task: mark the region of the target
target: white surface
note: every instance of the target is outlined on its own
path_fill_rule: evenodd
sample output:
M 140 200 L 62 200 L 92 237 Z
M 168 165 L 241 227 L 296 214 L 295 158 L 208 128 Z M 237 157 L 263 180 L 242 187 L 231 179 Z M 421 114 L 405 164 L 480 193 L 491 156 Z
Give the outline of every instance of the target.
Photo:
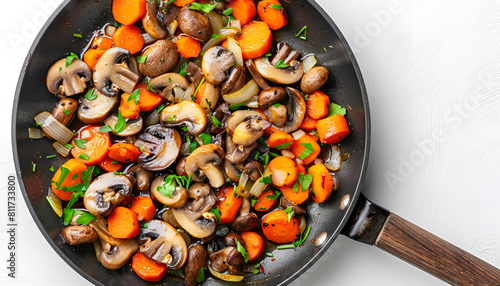
M 373 127 L 372 148 L 365 193 L 370 199 L 500 268 L 500 212 L 499 203 L 500 165 L 500 9 L 498 1 L 393 1 L 319 0 L 319 2 L 338 25 L 353 49 L 363 74 L 370 101 Z M 294 285 L 421 285 L 444 285 L 439 280 L 377 249 L 340 237 L 322 259 L 294 283 Z M 0 30 L 2 67 L 2 94 L 0 134 L 0 171 L 1 201 L 5 202 L 6 174 L 14 172 L 10 150 L 10 116 L 17 77 L 31 43 L 42 24 L 60 0 L 24 0 L 19 7 L 2 1 Z M 20 193 L 18 193 L 18 266 L 16 279 L 6 278 L 5 261 L 0 264 L 0 285 L 85 285 L 89 284 L 58 257 L 42 236 L 29 215 Z M 4 222 L 0 227 L 0 261 L 6 260 L 6 231 Z M 5 220 L 6 206 L 4 202 L 0 206 L 0 222 Z

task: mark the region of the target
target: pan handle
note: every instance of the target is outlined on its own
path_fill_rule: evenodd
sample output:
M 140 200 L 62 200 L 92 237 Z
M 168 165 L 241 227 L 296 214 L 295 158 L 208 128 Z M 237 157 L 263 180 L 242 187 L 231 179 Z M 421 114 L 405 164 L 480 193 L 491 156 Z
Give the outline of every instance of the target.
M 452 285 L 498 285 L 500 278 L 500 270 L 475 256 L 436 236 L 406 220 L 374 204 L 361 195 L 353 214 L 342 233 L 358 241 L 375 246 L 407 262 Z

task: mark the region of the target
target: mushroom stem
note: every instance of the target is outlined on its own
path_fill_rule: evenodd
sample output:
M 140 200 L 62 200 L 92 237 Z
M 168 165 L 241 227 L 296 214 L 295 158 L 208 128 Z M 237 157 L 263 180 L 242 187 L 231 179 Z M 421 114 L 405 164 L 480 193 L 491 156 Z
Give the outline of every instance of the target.
M 225 179 L 223 174 L 219 168 L 219 167 L 212 164 L 208 164 L 206 167 L 202 168 L 200 167 L 209 181 L 210 185 L 215 188 L 218 188 L 224 183 Z

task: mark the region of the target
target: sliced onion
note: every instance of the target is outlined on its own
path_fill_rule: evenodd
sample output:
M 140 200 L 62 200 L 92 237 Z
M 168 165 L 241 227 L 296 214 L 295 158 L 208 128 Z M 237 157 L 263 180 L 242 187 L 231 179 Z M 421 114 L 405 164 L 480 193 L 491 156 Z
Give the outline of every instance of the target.
M 259 197 L 264 190 L 265 190 L 267 186 L 268 185 L 262 182 L 261 183 L 261 179 L 265 177 L 269 177 L 272 173 L 270 171 L 266 171 L 268 172 L 263 173 L 261 178 L 260 178 L 256 181 L 255 182 L 250 190 L 250 194 L 256 197 Z
M 224 26 L 223 21 L 221 15 L 214 11 L 212 11 L 207 14 L 205 14 L 209 19 L 211 24 L 213 33 L 215 34 L 219 34 L 220 31 L 223 26 Z
M 143 123 L 145 127 L 144 128 L 154 125 L 158 124 L 160 120 L 160 113 L 154 111 L 145 117 Z
M 246 105 L 247 107 L 254 108 L 259 108 L 258 103 L 258 96 L 253 96 L 255 97 L 252 97 Z
M 239 179 L 239 183 L 236 189 L 236 193 L 240 196 L 246 198 L 250 197 L 248 196 L 250 195 L 246 192 L 245 191 L 245 187 L 247 184 L 249 180 L 250 174 L 247 172 L 242 172 L 240 177 Z
M 202 48 L 202 53 L 206 52 L 208 49 L 214 46 L 218 45 L 228 37 L 229 36 L 219 36 L 221 37 L 213 38 L 212 38 L 205 43 Z
M 60 142 L 57 141 L 52 144 L 52 145 L 57 152 L 64 157 L 67 157 L 69 155 L 70 151 L 70 149 L 62 145 Z
M 316 58 L 315 58 L 314 54 L 308 54 L 310 55 L 306 55 L 303 59 L 302 62 L 304 73 L 305 73 L 311 69 L 313 67 L 314 67 L 317 62 Z
M 301 215 L 300 217 L 299 215 L 299 222 L 300 220 L 299 229 L 301 234 L 303 234 L 306 228 L 307 224 L 306 220 L 304 216 L 305 215 Z
M 242 88 L 235 92 L 223 95 L 223 99 L 229 104 L 233 104 L 248 103 L 254 96 L 258 96 L 259 92 L 259 87 L 255 81 L 256 80 L 252 79 Z
M 237 20 L 230 20 L 229 26 L 233 27 L 237 29 L 241 32 L 241 25 L 240 21 L 236 19 Z
M 232 37 L 228 37 L 227 39 L 228 43 L 228 51 L 232 52 L 235 59 L 236 64 L 242 66 L 244 62 L 243 61 L 242 52 L 240 47 L 237 41 Z
M 295 157 L 295 155 L 290 151 L 286 149 L 285 149 L 281 150 L 281 152 L 282 156 L 292 159 L 296 158 Z
M 284 183 L 287 176 L 287 172 L 283 170 L 277 169 L 273 169 L 272 174 L 272 181 L 274 185 L 279 186 L 283 186 Z
M 236 28 L 232 27 L 223 27 L 225 28 L 221 29 L 220 34 L 221 37 L 236 37 L 240 32 L 241 31 Z
M 58 197 L 56 195 L 52 188 L 50 188 L 48 195 L 46 198 L 52 208 L 56 214 L 60 217 L 62 217 L 63 212 L 62 205 L 62 200 Z
M 291 135 L 293 136 L 294 140 L 298 140 L 303 137 L 306 133 L 303 130 L 299 129 L 298 130 L 292 133 Z
M 36 128 L 28 128 L 29 138 L 32 139 L 39 139 L 44 137 L 42 129 Z
M 243 280 L 244 278 L 244 276 L 235 275 L 229 274 L 222 274 L 218 272 L 209 265 L 208 264 L 208 269 L 210 273 L 210 274 L 219 279 L 230 282 L 239 282 Z
M 98 239 L 97 241 L 93 242 L 95 253 L 98 261 L 100 262 L 100 257 L 103 251 L 101 244 Z
M 175 19 L 168 25 L 167 29 L 170 35 L 173 36 L 175 33 L 178 26 L 178 22 L 177 19 Z
M 145 44 L 149 44 L 155 41 L 156 41 L 156 39 L 147 33 L 143 33 L 142 36 Z
M 62 144 L 66 144 L 71 140 L 73 136 L 73 132 L 61 123 L 54 118 L 50 113 L 45 111 L 35 116 L 35 121 L 41 126 L 43 130 L 46 134 Z
M 341 151 L 338 145 L 332 145 L 326 150 L 322 152 L 324 152 L 321 157 L 321 158 L 325 160 L 324 164 L 328 169 L 332 171 L 336 171 L 340 169 L 341 165 Z
M 131 136 L 126 136 L 124 139 L 127 143 L 134 144 L 136 140 L 137 139 L 135 135 L 129 135 Z
M 111 25 L 107 25 L 105 28 L 105 32 L 106 36 L 111 37 L 113 37 L 115 33 L 117 28 L 115 26 Z

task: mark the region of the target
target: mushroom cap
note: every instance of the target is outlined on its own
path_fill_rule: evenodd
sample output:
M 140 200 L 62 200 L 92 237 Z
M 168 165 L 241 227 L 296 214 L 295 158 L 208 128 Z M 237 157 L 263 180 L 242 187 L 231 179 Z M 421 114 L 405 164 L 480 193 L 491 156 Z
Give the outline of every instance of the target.
M 180 269 L 185 263 L 187 259 L 187 246 L 185 241 L 181 234 L 173 227 L 164 221 L 154 219 L 150 221 L 149 220 L 147 228 L 142 228 L 138 236 L 138 241 L 143 244 L 140 247 L 140 251 L 144 253 L 144 254 L 158 262 L 167 264 L 168 268 L 173 270 Z
M 290 62 L 290 66 L 286 68 L 281 69 L 274 66 L 264 57 L 259 57 L 261 58 L 254 59 L 254 63 L 257 70 L 260 75 L 265 78 L 273 82 L 280 84 L 286 85 L 290 85 L 295 83 L 299 81 L 304 73 L 303 68 L 301 62 L 295 60 Z
M 146 13 L 142 18 L 142 22 L 144 29 L 148 34 L 154 38 L 159 39 L 166 37 L 168 32 L 165 26 L 158 18 L 158 6 L 156 1 L 150 1 L 152 2 L 146 1 Z
M 150 189 L 151 193 L 154 197 L 157 200 L 163 204 L 168 206 L 172 208 L 182 208 L 187 201 L 188 197 L 188 193 L 186 189 L 178 186 L 176 186 L 175 190 L 172 195 L 172 197 L 165 196 L 160 193 L 157 188 L 163 185 L 165 178 L 169 176 L 166 174 L 161 176 L 154 179 L 151 185 Z
M 151 88 L 159 91 L 161 96 L 166 99 L 170 101 L 174 101 L 174 96 L 172 93 L 172 89 L 175 87 L 179 88 L 185 91 L 189 85 L 189 83 L 185 77 L 177 73 L 166 73 L 151 79 L 150 84 Z
M 287 98 L 287 94 L 285 89 L 281 87 L 273 87 L 261 91 L 259 94 L 258 99 L 258 104 L 260 108 L 266 108 L 277 103 L 279 103 L 284 102 Z
M 179 27 L 183 33 L 202 42 L 208 41 L 212 35 L 212 26 L 208 17 L 194 10 L 189 9 L 189 8 L 186 4 L 179 12 L 178 17 L 178 21 Z
M 154 178 L 154 174 L 138 165 L 136 165 L 132 167 L 126 172 L 125 176 L 131 181 L 132 185 L 140 191 L 144 191 L 149 189 L 150 185 L 150 181 Z
M 281 104 L 277 106 L 272 105 L 268 107 L 264 112 L 272 124 L 277 127 L 280 128 L 285 126 L 287 122 L 287 108 L 285 105 Z
M 227 133 L 225 143 L 226 141 L 226 154 L 225 159 L 231 163 L 236 164 L 240 163 L 247 159 L 253 149 L 255 149 L 258 145 L 257 141 L 248 146 L 238 146 L 237 144 L 233 143 L 232 136 L 228 135 Z
M 139 80 L 140 76 L 131 70 L 129 63 L 131 56 L 129 51 L 125 49 L 117 47 L 114 47 L 107 50 L 98 61 L 94 69 L 93 80 L 96 89 L 107 96 L 115 96 L 118 92 L 118 88 L 131 95 L 135 86 Z
M 227 122 L 227 126 L 226 130 L 229 135 L 233 136 L 233 132 L 235 129 L 240 123 L 253 116 L 258 116 L 262 118 L 263 120 L 267 120 L 267 118 L 260 112 L 253 110 L 238 110 L 234 112 L 233 112 L 229 118 Z
M 255 115 L 246 118 L 243 122 L 239 123 L 233 131 L 233 143 L 243 146 L 249 146 L 256 142 L 258 138 L 262 137 L 265 129 L 272 125 L 269 121 L 263 119 L 264 116 L 260 115 Z
M 46 81 L 47 87 L 50 92 L 54 94 L 60 93 L 66 96 L 70 96 L 81 93 L 85 90 L 86 84 L 92 77 L 92 70 L 83 60 L 75 59 L 66 67 L 66 58 L 63 58 L 52 65 L 47 74 Z
M 177 45 L 171 41 L 161 40 L 157 40 L 153 45 L 149 46 L 146 50 L 141 53 L 141 56 L 146 58 L 144 62 L 139 64 L 139 69 L 142 74 L 148 77 L 155 77 L 164 73 L 172 70 L 177 64 L 179 60 L 180 55 L 177 49 Z
M 221 273 L 228 269 L 230 273 L 235 274 L 244 267 L 245 263 L 244 257 L 242 255 L 237 249 L 237 248 L 233 246 L 229 246 L 209 255 L 209 259 L 211 267 L 217 272 Z
M 202 133 L 205 129 L 207 125 L 207 120 L 205 112 L 201 106 L 194 102 L 190 101 L 182 101 L 178 103 L 170 105 L 166 107 L 162 110 L 161 115 L 160 121 L 162 126 L 166 127 L 177 126 L 181 125 L 186 124 L 187 128 L 187 132 L 192 135 L 196 136 Z
M 185 281 L 188 286 L 195 286 L 199 284 L 196 279 L 199 274 L 201 268 L 203 267 L 207 268 L 208 258 L 208 252 L 203 245 L 199 244 L 195 244 L 188 249 L 188 258 L 184 268 Z
M 233 54 L 227 51 L 225 47 L 219 46 L 215 46 L 208 49 L 203 55 L 202 60 L 201 66 L 204 74 L 207 81 L 215 85 L 219 84 L 225 81 L 228 77 L 228 70 L 236 64 L 235 59 Z
M 242 88 L 246 83 L 246 71 L 244 67 L 240 65 L 236 65 L 231 71 L 228 78 L 221 86 L 221 95 L 224 95 L 230 93 L 235 92 Z
M 77 111 L 77 115 L 78 119 L 84 123 L 89 124 L 94 124 L 99 122 L 105 119 L 111 112 L 114 107 L 118 104 L 120 100 L 120 96 L 106 96 L 98 91 L 99 90 L 94 90 L 94 92 L 97 96 L 95 99 L 91 100 L 86 99 L 84 95 L 80 96 L 79 99 L 80 103 Z
M 137 134 L 138 133 L 142 130 L 144 122 L 141 116 L 138 117 L 127 121 L 125 129 L 123 130 L 119 133 L 115 133 L 114 128 L 112 128 L 112 132 L 116 135 L 121 137 L 125 137 Z M 117 122 L 118 122 L 118 115 L 117 113 L 113 113 L 107 117 L 103 122 L 107 125 L 113 127 L 114 127 Z M 119 96 L 114 96 L 117 97 Z
M 181 140 L 179 133 L 175 129 L 169 128 L 164 128 L 159 125 L 154 125 L 149 127 L 143 132 L 139 134 L 137 139 L 134 144 L 144 150 L 138 159 L 138 165 L 149 171 L 160 171 L 164 170 L 172 164 L 177 158 L 180 150 Z
M 106 216 L 121 202 L 125 199 L 125 197 L 130 195 L 132 191 L 132 184 L 128 178 L 124 175 L 116 175 L 113 173 L 105 173 L 96 178 L 89 186 L 86 192 L 85 191 L 84 202 L 85 208 L 92 214 L 97 217 L 102 217 Z
M 201 182 L 207 177 L 211 186 L 217 188 L 221 186 L 225 181 L 224 176 L 218 166 L 222 163 L 225 155 L 224 150 L 220 145 L 212 144 L 206 144 L 198 147 L 186 158 L 185 169 L 187 176 L 192 175 L 192 179 L 197 182 Z

